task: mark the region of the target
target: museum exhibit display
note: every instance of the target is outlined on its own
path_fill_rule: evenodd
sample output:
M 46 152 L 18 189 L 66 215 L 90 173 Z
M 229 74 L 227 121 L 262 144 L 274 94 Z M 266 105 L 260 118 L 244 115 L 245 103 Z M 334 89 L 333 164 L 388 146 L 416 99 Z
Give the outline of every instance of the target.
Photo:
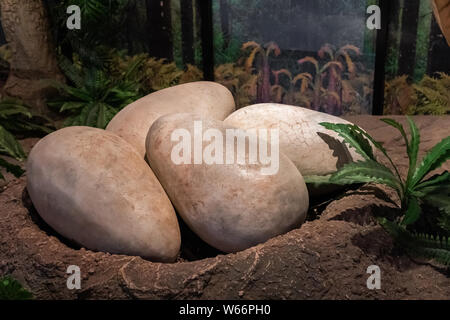
M 450 291 L 450 0 L 88 0 L 0 0 L 0 300 L 225 300 L 248 301 L 261 300 L 449 300 Z M 199 315 L 199 309 L 184 308 L 176 309 L 178 315 Z

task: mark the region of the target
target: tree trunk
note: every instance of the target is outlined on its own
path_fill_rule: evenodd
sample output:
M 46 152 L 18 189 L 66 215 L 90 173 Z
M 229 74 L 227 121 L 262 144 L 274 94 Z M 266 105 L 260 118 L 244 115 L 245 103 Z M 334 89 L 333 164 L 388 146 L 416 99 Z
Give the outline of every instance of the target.
M 322 78 L 321 74 L 317 74 L 315 75 L 314 84 L 314 92 L 312 104 L 312 109 L 317 111 L 321 111 L 320 100 L 321 91 L 322 83 Z
M 397 45 L 399 39 L 398 38 L 401 31 L 400 28 L 400 20 L 401 4 L 401 0 L 391 0 L 390 10 L 389 15 L 389 34 L 396 38 L 393 39 Z
M 199 5 L 201 20 L 202 55 L 202 60 L 204 80 L 209 81 L 214 81 L 214 56 L 213 33 L 212 3 L 212 1 L 199 1 Z
M 401 75 L 407 75 L 412 78 L 414 74 L 414 69 L 415 65 L 417 32 L 418 26 L 418 18 L 420 6 L 420 0 L 410 0 L 404 2 L 404 5 L 402 21 L 402 31 L 399 51 L 398 74 Z
M 145 12 L 146 8 L 146 3 L 141 0 L 129 0 L 126 8 L 127 12 L 127 19 L 126 23 L 127 33 L 127 45 L 129 54 L 136 54 L 146 52 L 148 51 L 148 46 L 147 35 L 145 31 L 146 25 L 146 16 Z
M 182 51 L 183 61 L 184 65 L 190 64 L 194 64 L 194 32 L 193 9 L 193 5 L 192 0 L 180 0 L 181 18 L 182 42 Z
M 194 2 L 194 22 L 195 30 L 194 35 L 195 61 L 196 65 L 201 65 L 202 63 L 202 43 L 201 26 L 202 22 L 200 2 L 201 0 L 193 0 Z
M 173 42 L 171 29 L 171 7 L 170 0 L 146 0 L 147 7 L 148 27 L 148 32 L 150 55 L 159 58 L 165 58 L 171 61 L 173 60 Z
M 40 111 L 46 111 L 45 106 L 44 99 L 49 90 L 42 85 L 41 80 L 46 79 L 63 79 L 58 67 L 55 50 L 51 38 L 47 13 L 41 0 L 29 0 L 25 1 L 11 0 L 0 0 L 1 12 L 1 20 L 6 39 L 10 46 L 12 51 L 11 70 L 6 84 L 3 89 L 4 93 L 11 96 L 20 98 Z
M 399 43 L 401 31 L 400 17 L 401 9 L 401 0 L 391 0 L 389 15 L 388 32 L 388 43 L 389 49 L 387 55 L 388 55 L 387 60 L 391 62 L 391 63 L 386 70 L 386 73 L 392 78 L 396 76 L 398 71 L 399 47 Z M 371 50 L 375 49 L 372 45 Z
M 443 72 L 450 73 L 450 48 L 442 34 L 441 30 L 435 18 L 433 16 L 432 21 L 430 36 L 430 40 L 428 56 L 427 74 L 432 76 L 435 72 Z
M 270 69 L 269 58 L 263 52 L 261 59 L 262 59 L 261 66 L 262 64 L 261 72 L 261 76 L 257 92 L 257 103 L 269 103 L 271 99 L 270 92 L 271 88 L 270 79 L 271 70 Z
M 224 41 L 223 45 L 223 49 L 225 49 L 229 46 L 231 38 L 230 28 L 229 15 L 229 9 L 227 0 L 220 0 L 220 13 L 221 27 Z
M 331 66 L 329 70 L 328 77 L 328 84 L 327 89 L 328 93 L 335 93 L 339 95 L 338 90 L 338 79 L 341 78 L 340 74 L 336 67 L 332 66 Z M 333 115 L 337 115 L 337 116 L 342 114 L 341 105 L 340 101 L 335 98 L 337 97 L 330 95 L 327 97 L 327 101 L 326 112 Z

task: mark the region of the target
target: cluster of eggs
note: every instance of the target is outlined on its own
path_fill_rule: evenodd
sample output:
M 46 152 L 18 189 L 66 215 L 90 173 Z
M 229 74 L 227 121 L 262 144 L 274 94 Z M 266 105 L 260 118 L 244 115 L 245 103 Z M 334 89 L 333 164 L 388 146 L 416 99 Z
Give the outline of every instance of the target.
M 355 153 L 347 149 L 337 135 L 320 126 L 320 122 L 349 123 L 342 119 L 304 108 L 277 104 L 261 104 L 249 106 L 236 111 L 233 97 L 226 87 L 212 82 L 194 82 L 165 89 L 151 94 L 127 106 L 113 118 L 105 130 L 88 127 L 67 127 L 50 134 L 38 142 L 32 150 L 27 163 L 27 188 L 34 206 L 43 219 L 61 235 L 90 249 L 120 254 L 141 256 L 151 260 L 169 262 L 175 260 L 179 252 L 181 241 L 178 218 L 182 219 L 199 237 L 212 246 L 224 252 L 240 251 L 298 227 L 304 222 L 309 204 L 309 194 L 302 175 L 325 175 L 336 171 L 338 162 L 345 163 L 359 158 Z M 193 134 L 195 121 L 202 121 L 203 130 L 214 129 L 224 133 L 229 128 L 254 129 L 279 129 L 279 164 L 276 174 L 266 175 L 261 173 L 261 164 L 176 164 L 171 158 L 174 142 L 170 135 L 177 129 L 182 128 Z M 342 152 L 331 149 L 322 135 L 326 135 L 342 145 Z

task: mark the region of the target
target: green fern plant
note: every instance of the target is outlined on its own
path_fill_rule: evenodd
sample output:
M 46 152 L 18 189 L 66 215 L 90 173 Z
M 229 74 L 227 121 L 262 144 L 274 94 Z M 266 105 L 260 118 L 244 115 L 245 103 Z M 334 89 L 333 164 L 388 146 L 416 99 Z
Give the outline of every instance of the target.
M 420 140 L 420 133 L 413 120 L 407 117 L 412 138 L 409 139 L 403 126 L 393 119 L 382 119 L 380 120 L 399 130 L 406 144 L 409 161 L 409 169 L 406 179 L 403 178 L 384 147 L 363 130 L 356 125 L 348 124 L 320 123 L 326 128 L 337 132 L 344 140 L 351 147 L 364 158 L 364 161 L 359 161 L 348 164 L 329 177 L 329 182 L 336 184 L 363 183 L 373 182 L 386 185 L 394 189 L 400 198 L 402 211 L 404 215 L 402 224 L 406 226 L 415 223 L 420 216 L 421 211 L 420 204 L 426 202 L 437 205 L 440 209 L 449 210 L 450 173 L 446 171 L 441 174 L 426 179 L 427 175 L 439 167 L 450 158 L 450 136 L 445 138 L 431 149 L 419 164 L 417 163 Z M 379 163 L 375 157 L 371 144 L 381 151 L 388 160 L 392 168 Z
M 11 157 L 22 162 L 26 157 L 25 153 L 21 146 L 14 136 L 3 127 L 0 124 L 0 154 L 6 155 Z M 15 176 L 20 177 L 24 172 L 20 166 L 13 164 L 2 157 L 0 157 L 0 167 L 4 168 Z M 5 179 L 4 175 L 0 172 L 0 179 L 4 180 Z
M 448 223 L 450 215 L 450 175 L 448 171 L 428 177 L 431 172 L 437 169 L 450 158 L 450 136 L 445 138 L 431 149 L 419 163 L 418 156 L 420 141 L 419 129 L 411 118 L 407 117 L 410 133 L 409 139 L 403 126 L 393 119 L 380 119 L 385 123 L 399 130 L 405 142 L 409 161 L 409 169 L 406 178 L 401 177 L 398 169 L 381 143 L 376 141 L 367 133 L 358 126 L 350 124 L 321 123 L 322 126 L 339 134 L 349 146 L 362 156 L 364 160 L 347 164 L 330 176 L 322 177 L 306 177 L 307 183 L 328 183 L 342 185 L 361 183 L 374 183 L 383 184 L 395 190 L 400 200 L 401 206 L 401 220 L 397 226 L 403 230 L 417 222 L 421 215 L 423 204 L 427 204 L 438 208 L 442 214 L 440 227 L 449 232 L 450 230 Z M 389 167 L 377 161 L 372 146 L 378 149 L 387 159 L 390 165 Z M 435 226 L 437 231 L 439 226 Z
M 409 84 L 406 75 L 395 78 L 385 83 L 385 104 L 384 108 L 385 114 L 399 114 L 422 115 L 445 115 L 450 113 L 450 75 L 441 72 L 432 77 L 427 75 L 417 84 Z
M 0 154 L 10 157 L 19 161 L 22 161 L 26 159 L 26 155 L 22 147 L 11 132 L 18 132 L 22 133 L 33 132 L 48 133 L 52 131 L 51 127 L 45 123 L 41 125 L 34 122 L 38 116 L 34 116 L 33 112 L 19 100 L 11 98 L 5 98 L 0 103 Z M 0 166 L 17 177 L 20 177 L 24 172 L 21 167 L 1 157 L 0 160 Z M 0 179 L 5 179 L 4 175 L 0 172 Z M 39 120 L 45 119 L 43 116 Z
M 388 233 L 396 239 L 397 243 L 411 255 L 435 260 L 437 262 L 446 266 L 450 266 L 450 240 L 449 238 L 423 234 L 413 233 L 395 223 L 390 221 L 385 218 L 380 218 L 379 222 Z
M 141 54 L 129 56 L 120 51 L 112 51 L 110 54 L 110 62 L 108 65 L 108 70 L 114 80 L 121 81 L 125 77 L 130 81 L 134 82 L 139 85 L 139 89 L 142 94 L 146 94 L 176 85 L 195 81 L 199 81 L 203 79 L 203 73 L 198 67 L 188 64 L 185 70 L 179 69 L 174 62 L 170 62 L 165 59 L 161 59 L 150 57 L 146 54 Z
M 256 100 L 258 80 L 258 75 L 247 72 L 246 67 L 236 63 L 228 63 L 220 65 L 215 68 L 215 80 L 228 88 L 232 92 L 236 102 L 236 107 L 238 109 L 251 104 Z
M 74 55 L 78 56 L 85 66 L 101 68 L 108 62 L 104 59 L 109 55 L 104 51 L 109 51 L 111 47 L 121 47 L 123 43 L 124 39 L 123 27 L 126 22 L 127 5 L 131 1 L 125 0 L 62 0 L 53 2 L 48 7 L 49 17 L 51 21 L 53 34 L 59 53 L 72 60 Z M 81 29 L 74 32 L 67 29 L 67 17 L 66 10 L 69 5 L 76 5 L 80 7 L 81 13 Z M 109 37 L 103 35 L 115 35 Z
M 29 134 L 50 134 L 54 129 L 51 120 L 44 116 L 36 113 L 19 99 L 7 97 L 0 101 L 0 125 L 12 133 Z
M 32 294 L 28 291 L 16 280 L 8 276 L 0 279 L 0 300 L 28 300 L 32 299 Z
M 444 115 L 450 113 L 450 76 L 444 73 L 438 73 L 436 77 L 425 76 L 420 82 L 419 84 L 412 86 L 415 91 L 417 98 L 417 103 L 410 108 L 409 112 L 415 114 L 423 114 Z
M 69 113 L 69 117 L 65 121 L 64 126 L 75 126 L 79 125 L 105 128 L 114 115 L 125 106 L 139 98 L 139 83 L 133 80 L 132 76 L 134 72 L 139 66 L 142 60 L 136 60 L 135 63 L 130 64 L 129 69 L 125 71 L 120 80 L 115 80 L 110 77 L 105 70 L 94 68 L 89 68 L 84 70 L 78 66 L 72 64 L 65 59 L 60 65 L 66 76 L 72 84 L 66 84 L 53 81 L 52 85 L 60 90 L 61 94 L 60 98 L 56 100 L 48 102 L 49 106 L 59 108 L 59 112 L 65 112 Z

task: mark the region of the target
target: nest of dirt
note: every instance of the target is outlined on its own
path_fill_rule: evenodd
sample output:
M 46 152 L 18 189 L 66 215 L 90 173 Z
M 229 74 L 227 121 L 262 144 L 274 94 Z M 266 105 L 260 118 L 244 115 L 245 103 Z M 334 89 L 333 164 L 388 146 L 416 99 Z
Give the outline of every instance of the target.
M 87 250 L 65 240 L 50 228 L 36 213 L 26 191 L 26 177 L 19 179 L 9 178 L 0 195 L 0 275 L 11 275 L 22 283 L 38 299 L 396 299 L 450 299 L 450 278 L 447 270 L 441 269 L 428 261 L 418 261 L 406 255 L 376 221 L 379 216 L 391 217 L 398 212 L 394 194 L 389 190 L 370 185 L 363 186 L 355 190 L 348 190 L 330 199 L 319 200 L 310 210 L 314 217 L 300 228 L 239 253 L 225 255 L 206 245 L 182 225 L 183 246 L 179 259 L 173 264 L 154 263 L 138 257 L 115 255 Z M 377 139 L 384 142 L 388 150 L 403 170 L 408 166 L 401 139 L 395 132 L 373 117 L 351 117 L 350 121 L 357 123 Z M 416 121 L 422 131 L 423 149 L 422 154 L 444 137 L 450 123 L 448 117 L 417 117 Z M 80 290 L 69 290 L 66 285 L 68 275 L 66 271 L 69 265 L 77 265 L 81 268 L 82 281 Z M 378 265 L 381 271 L 381 290 L 369 290 L 366 285 L 368 277 L 367 268 L 372 265 Z

